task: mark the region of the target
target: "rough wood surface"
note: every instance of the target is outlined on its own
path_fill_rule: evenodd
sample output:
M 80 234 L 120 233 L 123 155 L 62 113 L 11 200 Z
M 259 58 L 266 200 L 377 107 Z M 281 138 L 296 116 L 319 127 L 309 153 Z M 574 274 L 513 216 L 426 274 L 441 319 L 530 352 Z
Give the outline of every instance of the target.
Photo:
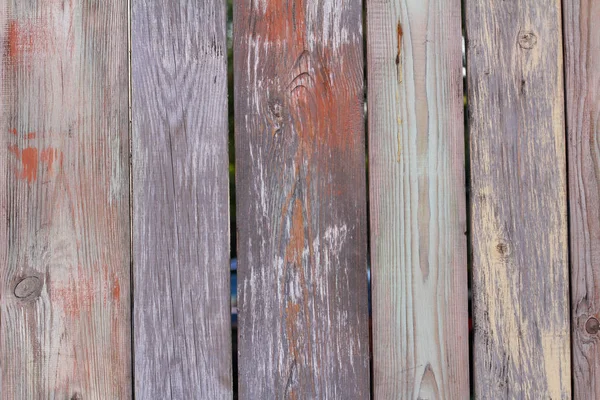
M 467 268 L 464 156 L 461 27 L 461 6 L 459 0 L 401 1 L 368 0 L 367 4 L 368 42 L 369 167 L 370 181 L 374 370 L 374 394 L 378 399 L 467 399 L 469 395 Z
M 369 353 L 367 308 L 365 171 L 363 97 L 363 59 L 361 5 L 359 1 L 342 3 L 332 0 L 258 0 L 236 2 L 234 6 L 234 31 L 236 131 L 239 310 L 239 399 L 365 399 L 369 397 Z
M 137 399 L 232 399 L 229 270 L 228 169 L 227 144 L 227 96 L 225 16 L 225 1 L 215 0 L 166 2 L 161 0 L 132 0 L 132 106 L 133 230 L 135 393 Z
M 566 176 L 561 13 L 559 0 L 467 0 L 466 5 L 470 137 L 474 312 L 474 364 L 475 394 L 478 399 L 547 398 L 563 399 L 571 397 L 568 248 L 566 206 Z
M 0 220 L 2 224 L 0 231 L 0 398 L 5 399 L 127 399 L 131 397 L 130 300 L 128 121 L 127 4 L 123 1 L 33 1 L 1 0 L 0 5 L 0 39 L 3 46 L 0 82 Z
M 572 350 L 573 356 L 574 398 L 579 399 L 600 399 L 600 391 L 600 292 L 600 151 L 598 139 L 600 135 L 600 2 L 591 0 L 563 0 L 564 19 L 565 63 L 569 169 L 571 249 Z

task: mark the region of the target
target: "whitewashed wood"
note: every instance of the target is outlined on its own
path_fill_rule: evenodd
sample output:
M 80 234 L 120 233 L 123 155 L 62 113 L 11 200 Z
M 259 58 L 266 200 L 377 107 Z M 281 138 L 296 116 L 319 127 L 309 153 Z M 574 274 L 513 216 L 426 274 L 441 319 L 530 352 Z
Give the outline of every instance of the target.
M 0 0 L 0 41 L 3 45 L 0 79 L 0 355 L 0 399 L 127 399 L 131 397 L 130 292 L 128 128 L 127 3 L 122 1 L 40 1 Z
M 467 65 L 470 141 L 472 237 L 473 242 L 474 376 L 475 395 L 479 399 L 565 399 L 571 397 L 568 248 L 566 193 L 566 168 L 561 5 L 559 0 L 467 0 Z
M 368 59 L 369 151 L 373 314 L 374 392 L 377 399 L 467 399 L 469 395 L 467 268 L 464 150 L 461 29 L 461 1 L 427 0 L 390 1 L 369 0 L 367 4 L 368 28 Z
M 227 94 L 225 20 L 225 2 L 220 0 L 182 0 L 173 2 L 160 0 L 132 0 L 132 134 L 134 313 L 135 399 L 232 399 L 229 267 L 229 223 L 227 135 Z
M 568 135 L 571 261 L 571 295 L 574 395 L 576 399 L 600 399 L 600 322 L 600 233 L 600 186 L 598 140 L 600 133 L 600 2 L 591 0 L 563 0 L 564 20 L 566 95 Z

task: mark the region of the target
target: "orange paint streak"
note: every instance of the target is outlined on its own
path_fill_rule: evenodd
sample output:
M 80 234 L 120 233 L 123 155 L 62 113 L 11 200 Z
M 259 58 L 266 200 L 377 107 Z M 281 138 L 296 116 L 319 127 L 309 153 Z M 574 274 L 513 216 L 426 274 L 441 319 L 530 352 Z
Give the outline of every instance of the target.
M 52 148 L 49 148 L 42 150 L 40 158 L 41 158 L 42 162 L 46 164 L 48 172 L 52 172 L 53 164 L 56 157 L 56 153 L 57 153 L 56 149 Z
M 55 160 L 59 160 L 59 167 L 62 169 L 64 154 L 57 149 L 49 147 L 44 149 L 40 152 L 36 147 L 28 147 L 21 150 L 17 145 L 9 145 L 8 148 L 9 152 L 15 156 L 20 162 L 20 168 L 17 172 L 16 176 L 20 179 L 25 180 L 29 183 L 33 183 L 37 180 L 41 165 L 43 170 L 50 174 L 54 171 Z
M 21 63 L 26 53 L 38 53 L 46 49 L 49 38 L 48 29 L 40 20 L 20 21 L 12 20 L 8 22 L 7 43 L 7 54 L 9 59 L 14 63 Z
M 36 132 L 29 132 L 23 137 L 28 140 L 35 139 L 36 137 Z M 19 136 L 17 129 L 12 128 L 14 129 L 9 129 L 9 133 L 14 136 Z
M 20 36 L 18 23 L 15 21 L 10 21 L 8 27 L 8 33 L 7 37 L 8 43 L 8 55 L 10 59 L 16 59 L 19 55 L 20 40 L 19 37 Z
M 80 316 L 84 313 L 89 314 L 94 300 L 93 282 L 89 278 L 70 279 L 66 286 L 60 286 L 51 290 L 51 296 L 59 305 L 60 303 L 66 315 L 72 318 L 76 318 Z M 81 267 L 79 267 L 79 275 L 81 278 L 83 272 Z
M 21 155 L 22 170 L 21 175 L 21 179 L 24 179 L 31 183 L 37 180 L 38 170 L 38 148 L 29 147 L 22 150 Z
M 115 273 L 113 284 L 112 293 L 113 300 L 115 300 L 115 301 L 120 299 L 120 285 L 118 279 L 118 278 Z
M 16 156 L 16 157 L 20 158 L 20 149 L 15 145 L 9 145 L 8 148 L 9 152 Z

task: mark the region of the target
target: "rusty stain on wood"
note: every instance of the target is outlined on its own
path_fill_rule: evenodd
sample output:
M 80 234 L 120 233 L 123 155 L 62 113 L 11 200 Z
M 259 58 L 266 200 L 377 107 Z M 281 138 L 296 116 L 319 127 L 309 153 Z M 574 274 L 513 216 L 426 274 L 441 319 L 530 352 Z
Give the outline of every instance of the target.
M 403 76 L 402 50 L 402 46 L 403 32 L 402 27 L 400 21 L 397 24 L 397 30 L 396 28 L 397 36 L 397 53 L 395 62 L 397 66 L 397 71 L 398 83 L 401 84 L 403 80 L 402 76 Z

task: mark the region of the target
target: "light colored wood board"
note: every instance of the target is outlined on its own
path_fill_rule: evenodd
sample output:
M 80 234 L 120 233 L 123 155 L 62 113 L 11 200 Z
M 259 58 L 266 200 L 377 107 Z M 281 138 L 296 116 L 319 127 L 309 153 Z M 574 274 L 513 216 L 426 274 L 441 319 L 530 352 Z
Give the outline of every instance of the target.
M 227 131 L 226 8 L 222 0 L 165 2 L 160 0 L 132 0 L 132 116 L 134 323 L 135 394 L 137 399 L 232 399 L 229 267 L 229 236 Z
M 129 191 L 127 3 L 122 1 L 28 1 L 2 0 L 0 4 L 0 30 L 3 44 L 1 85 L 0 208 L 2 226 L 0 230 L 0 358 L 1 372 L 0 397 L 4 399 L 131 399 Z
M 476 397 L 482 399 L 540 398 L 564 399 L 571 397 L 568 248 L 566 197 L 566 162 L 563 79 L 562 31 L 560 0 L 520 0 L 508 2 L 497 0 L 468 0 L 466 4 L 469 122 L 470 134 L 474 333 L 474 384 Z
M 367 5 L 370 204 L 373 313 L 374 392 L 377 399 L 435 398 L 440 399 L 467 399 L 469 395 L 469 374 L 465 173 L 461 30 L 461 1 L 423 0 L 396 1 L 368 0 Z
M 367 399 L 369 395 L 369 359 L 366 258 L 366 182 L 364 139 L 362 12 L 361 2 L 260 0 L 234 2 L 234 51 L 236 126 L 236 180 L 238 236 L 239 328 L 239 399 L 313 399 Z
M 600 2 L 589 0 L 563 0 L 565 55 L 566 101 L 568 135 L 571 260 L 571 303 L 574 394 L 575 399 L 600 399 L 600 339 L 599 335 L 600 303 L 600 157 L 598 142 L 600 134 Z

